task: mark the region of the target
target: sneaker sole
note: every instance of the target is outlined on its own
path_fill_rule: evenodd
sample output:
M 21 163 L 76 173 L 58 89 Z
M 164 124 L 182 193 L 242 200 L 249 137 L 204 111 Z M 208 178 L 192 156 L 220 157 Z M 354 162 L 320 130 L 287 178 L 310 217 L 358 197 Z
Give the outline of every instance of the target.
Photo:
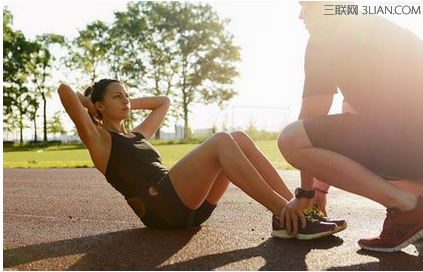
M 406 247 L 412 243 L 418 240 L 423 238 L 423 229 L 422 229 L 419 231 L 407 240 L 395 247 L 389 248 L 376 248 L 359 245 L 361 248 L 370 251 L 379 252 L 390 253 L 397 252 Z
M 286 239 L 290 239 L 295 238 L 299 240 L 309 240 L 316 239 L 332 235 L 333 234 L 341 231 L 344 229 L 339 229 L 335 228 L 334 230 L 325 232 L 321 232 L 313 234 L 302 234 L 292 235 L 288 235 L 287 231 L 281 231 L 273 230 L 271 234 L 272 237 L 277 238 Z
M 339 226 L 337 224 L 337 227 L 335 227 L 336 232 L 339 232 L 347 228 L 347 223 L 345 222 L 344 224 Z
M 288 231 L 282 230 L 272 230 L 271 235 L 271 236 L 275 238 L 288 239 L 296 238 L 296 235 L 290 235 L 286 232 Z
M 321 232 L 314 234 L 297 234 L 297 237 L 295 237 L 299 240 L 309 240 L 316 239 L 324 237 L 329 236 L 337 232 L 339 232 L 340 231 L 335 228 L 334 230 L 325 232 Z

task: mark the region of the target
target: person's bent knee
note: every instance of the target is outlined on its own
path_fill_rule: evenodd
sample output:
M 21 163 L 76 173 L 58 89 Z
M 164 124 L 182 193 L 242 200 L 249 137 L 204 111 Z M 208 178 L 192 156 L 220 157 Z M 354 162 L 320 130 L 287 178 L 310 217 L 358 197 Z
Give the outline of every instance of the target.
M 234 131 L 229 134 L 235 139 L 237 138 L 238 139 L 242 139 L 248 137 L 250 137 L 243 131 Z
M 303 122 L 300 120 L 292 123 L 286 126 L 281 132 L 279 136 L 277 141 L 279 150 L 287 161 L 291 163 L 294 161 L 299 150 L 299 149 L 304 147 L 304 137 L 308 137 L 304 133 Z
M 248 152 L 254 150 L 256 147 L 256 145 L 252 139 L 248 135 L 248 134 L 243 131 L 233 131 L 235 132 L 231 132 L 231 135 L 234 139 L 237 144 L 241 147 L 244 152 Z
M 235 132 L 231 132 L 230 134 L 237 143 L 239 146 L 247 148 L 250 147 L 254 147 L 255 145 L 253 141 L 249 136 L 248 134 L 242 131 L 233 131 Z
M 233 144 L 234 140 L 230 134 L 226 132 L 218 132 L 212 135 L 211 140 L 219 144 Z

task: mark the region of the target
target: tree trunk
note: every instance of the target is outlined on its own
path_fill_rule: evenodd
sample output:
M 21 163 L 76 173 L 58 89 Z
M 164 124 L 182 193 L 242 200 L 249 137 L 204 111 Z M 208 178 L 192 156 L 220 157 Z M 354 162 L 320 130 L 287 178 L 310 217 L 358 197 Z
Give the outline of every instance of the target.
M 184 139 L 188 139 L 191 138 L 191 135 L 188 122 L 188 99 L 186 91 L 186 68 L 187 64 L 186 57 L 184 57 L 183 64 L 182 76 L 183 80 L 182 88 L 183 100 L 184 121 Z
M 183 105 L 184 117 L 184 139 L 187 139 L 191 138 L 191 133 L 188 122 L 188 106 L 185 102 Z
M 20 143 L 22 146 L 23 142 L 23 115 L 21 110 L 20 113 L 19 118 L 19 122 L 20 138 Z
M 95 82 L 96 76 L 95 64 L 94 66 L 93 64 L 94 69 L 93 67 L 92 80 L 91 78 L 92 83 L 91 86 L 93 86 Z
M 47 105 L 46 97 L 44 92 L 42 92 L 42 98 L 44 103 L 43 106 L 43 137 L 43 141 L 46 142 L 48 141 L 47 136 L 47 119 L 46 114 L 47 116 L 46 109 L 46 103 Z
M 37 142 L 38 141 L 37 136 L 37 127 L 36 122 L 36 118 L 35 116 L 33 121 L 34 127 L 34 142 Z
M 155 139 L 158 140 L 160 139 L 161 132 L 159 127 L 155 134 Z

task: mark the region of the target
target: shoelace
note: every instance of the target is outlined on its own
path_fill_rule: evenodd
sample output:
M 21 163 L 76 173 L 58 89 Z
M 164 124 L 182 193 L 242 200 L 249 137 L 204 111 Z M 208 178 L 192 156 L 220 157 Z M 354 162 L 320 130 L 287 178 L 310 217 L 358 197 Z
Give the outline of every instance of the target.
M 316 207 L 315 206 L 311 206 L 309 207 L 302 212 L 305 214 L 307 214 L 311 216 L 316 215 L 314 216 L 318 218 L 313 218 L 314 220 L 318 220 L 323 218 L 324 217 L 320 210 Z
M 320 220 L 316 219 L 312 216 L 313 212 L 312 209 L 309 208 L 305 210 L 304 209 L 303 213 L 306 219 L 306 221 L 314 223 L 312 222 L 316 222 Z
M 318 217 L 320 218 L 324 218 L 324 216 L 322 212 L 321 212 L 319 208 L 313 205 L 314 206 L 312 206 L 309 208 L 313 214 L 314 214 Z

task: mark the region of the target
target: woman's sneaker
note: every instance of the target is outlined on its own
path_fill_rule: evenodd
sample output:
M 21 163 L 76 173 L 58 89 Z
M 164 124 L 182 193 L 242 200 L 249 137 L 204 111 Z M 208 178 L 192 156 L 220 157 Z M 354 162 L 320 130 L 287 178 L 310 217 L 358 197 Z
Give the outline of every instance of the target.
M 345 220 L 341 219 L 332 219 L 324 216 L 320 209 L 315 205 L 313 205 L 306 209 L 307 211 L 313 218 L 323 222 L 335 223 L 337 226 L 337 230 L 338 232 L 343 230 L 347 228 L 347 223 Z
M 286 229 L 281 227 L 279 218 L 274 215 L 272 217 L 272 231 L 271 236 L 277 238 L 287 239 L 294 238 L 301 240 L 308 240 L 315 239 L 331 235 L 334 233 L 338 232 L 336 223 L 325 222 L 314 219 L 306 210 L 302 212 L 305 214 L 306 222 L 306 227 L 302 228 L 299 219 L 299 227 L 297 235 L 289 235 Z
M 361 239 L 358 243 L 361 248 L 366 250 L 380 252 L 396 252 L 416 241 L 423 238 L 423 195 L 418 198 L 417 206 L 413 210 L 407 211 L 401 211 L 393 209 L 387 209 L 387 215 L 383 225 L 383 229 L 379 237 Z

